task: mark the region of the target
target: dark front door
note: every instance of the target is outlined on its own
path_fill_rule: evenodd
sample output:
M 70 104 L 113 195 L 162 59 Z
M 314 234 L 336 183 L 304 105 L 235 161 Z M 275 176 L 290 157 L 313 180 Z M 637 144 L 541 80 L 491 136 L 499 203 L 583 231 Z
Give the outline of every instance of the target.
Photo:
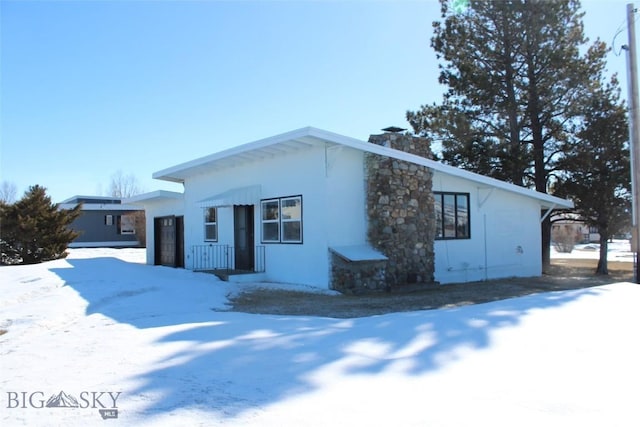
M 235 269 L 242 270 L 253 271 L 254 267 L 254 209 L 253 205 L 236 205 L 234 208 L 234 241 Z
M 155 218 L 156 228 L 155 232 L 156 238 L 156 258 L 155 263 L 160 265 L 169 266 L 175 266 L 176 256 L 176 230 L 175 217 L 171 216 L 169 217 Z
M 167 217 L 155 218 L 154 223 L 155 249 L 155 264 L 174 267 L 182 267 L 184 262 L 183 259 L 183 240 L 182 217 L 169 216 Z
M 182 216 L 175 217 L 176 223 L 176 255 L 175 266 L 177 267 L 184 268 L 184 217 Z

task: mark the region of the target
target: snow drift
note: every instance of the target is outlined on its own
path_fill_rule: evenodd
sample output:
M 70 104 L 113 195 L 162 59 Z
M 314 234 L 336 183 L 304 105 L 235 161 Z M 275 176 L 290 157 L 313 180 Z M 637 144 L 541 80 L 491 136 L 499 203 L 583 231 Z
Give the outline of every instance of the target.
M 634 336 L 640 317 L 640 287 L 626 283 L 574 291 L 556 292 L 455 309 L 411 312 L 352 319 L 258 315 L 228 312 L 226 295 L 240 285 L 221 282 L 211 275 L 144 265 L 139 250 L 73 250 L 69 258 L 39 265 L 0 267 L 0 324 L 9 331 L 0 337 L 2 425 L 102 425 L 106 422 L 122 425 L 253 425 L 257 426 L 402 425 L 592 426 L 637 424 L 633 386 L 640 381 L 640 346 Z M 48 408 L 30 404 L 28 397 L 36 391 L 46 396 L 99 396 L 90 406 Z M 116 407 L 109 401 L 107 393 L 119 393 Z

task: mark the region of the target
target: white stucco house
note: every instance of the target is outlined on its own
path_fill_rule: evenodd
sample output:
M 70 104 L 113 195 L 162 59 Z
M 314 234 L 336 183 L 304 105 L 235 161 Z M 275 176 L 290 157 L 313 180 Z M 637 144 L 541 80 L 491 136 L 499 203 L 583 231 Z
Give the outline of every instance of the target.
M 428 144 L 419 138 L 393 133 L 378 134 L 368 142 L 308 127 L 246 144 L 161 170 L 153 174 L 153 178 L 184 184 L 184 193 L 158 191 L 134 197 L 126 202 L 145 206 L 147 222 L 147 259 L 149 264 L 176 266 L 189 269 L 252 274 L 231 276 L 233 280 L 247 279 L 294 283 L 345 290 L 355 287 L 376 288 L 410 282 L 463 282 L 515 276 L 529 277 L 542 274 L 540 219 L 554 208 L 572 208 L 572 202 L 446 165 L 430 159 Z

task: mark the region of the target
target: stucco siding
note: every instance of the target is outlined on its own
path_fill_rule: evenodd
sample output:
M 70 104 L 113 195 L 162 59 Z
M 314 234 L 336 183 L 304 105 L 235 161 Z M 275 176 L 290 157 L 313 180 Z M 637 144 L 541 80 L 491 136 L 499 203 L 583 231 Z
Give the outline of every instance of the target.
M 159 217 L 172 216 L 179 216 L 184 215 L 184 209 L 182 200 L 168 199 L 145 203 L 146 229 L 146 254 L 147 264 L 154 265 L 155 263 L 155 235 L 154 230 L 155 226 L 154 219 Z
M 456 240 L 435 240 L 435 279 L 441 283 L 476 281 L 502 277 L 528 277 L 541 275 L 540 206 L 535 200 L 494 188 L 481 187 L 469 181 L 438 173 L 434 173 L 433 192 L 455 192 L 468 193 L 470 197 L 470 222 L 471 238 Z
M 363 242 L 365 237 L 364 210 L 364 187 L 362 167 L 362 153 L 355 150 L 316 146 L 311 148 L 236 167 L 229 167 L 194 176 L 185 181 L 185 256 L 187 269 L 193 266 L 191 248 L 195 245 L 216 244 L 234 246 L 234 222 L 232 206 L 218 206 L 218 242 L 205 242 L 204 225 L 204 209 L 198 202 L 236 188 L 261 185 L 261 200 L 293 196 L 302 196 L 302 243 L 266 243 L 262 241 L 261 205 L 258 201 L 254 208 L 255 245 L 265 246 L 266 280 L 304 284 L 327 287 L 329 279 L 328 244 L 346 244 Z
M 327 150 L 327 170 L 326 177 L 327 189 L 326 193 L 327 197 L 326 204 L 323 210 L 327 218 L 328 227 L 327 236 L 329 246 L 354 245 L 366 243 L 366 211 L 364 165 L 364 152 L 341 146 L 335 146 Z

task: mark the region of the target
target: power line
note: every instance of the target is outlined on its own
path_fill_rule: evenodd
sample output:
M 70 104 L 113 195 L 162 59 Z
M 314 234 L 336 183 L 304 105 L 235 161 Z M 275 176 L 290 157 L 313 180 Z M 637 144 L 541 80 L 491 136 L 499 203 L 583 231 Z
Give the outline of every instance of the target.
M 612 39 L 611 46 L 613 52 L 616 56 L 620 56 L 623 50 L 625 50 L 628 48 L 626 44 L 623 44 L 620 48 L 616 50 L 615 45 L 616 38 L 623 32 L 628 29 L 628 20 L 623 20 Z M 633 13 L 635 14 L 633 19 L 634 23 L 639 21 L 640 17 L 637 13 L 639 8 L 634 8 Z

